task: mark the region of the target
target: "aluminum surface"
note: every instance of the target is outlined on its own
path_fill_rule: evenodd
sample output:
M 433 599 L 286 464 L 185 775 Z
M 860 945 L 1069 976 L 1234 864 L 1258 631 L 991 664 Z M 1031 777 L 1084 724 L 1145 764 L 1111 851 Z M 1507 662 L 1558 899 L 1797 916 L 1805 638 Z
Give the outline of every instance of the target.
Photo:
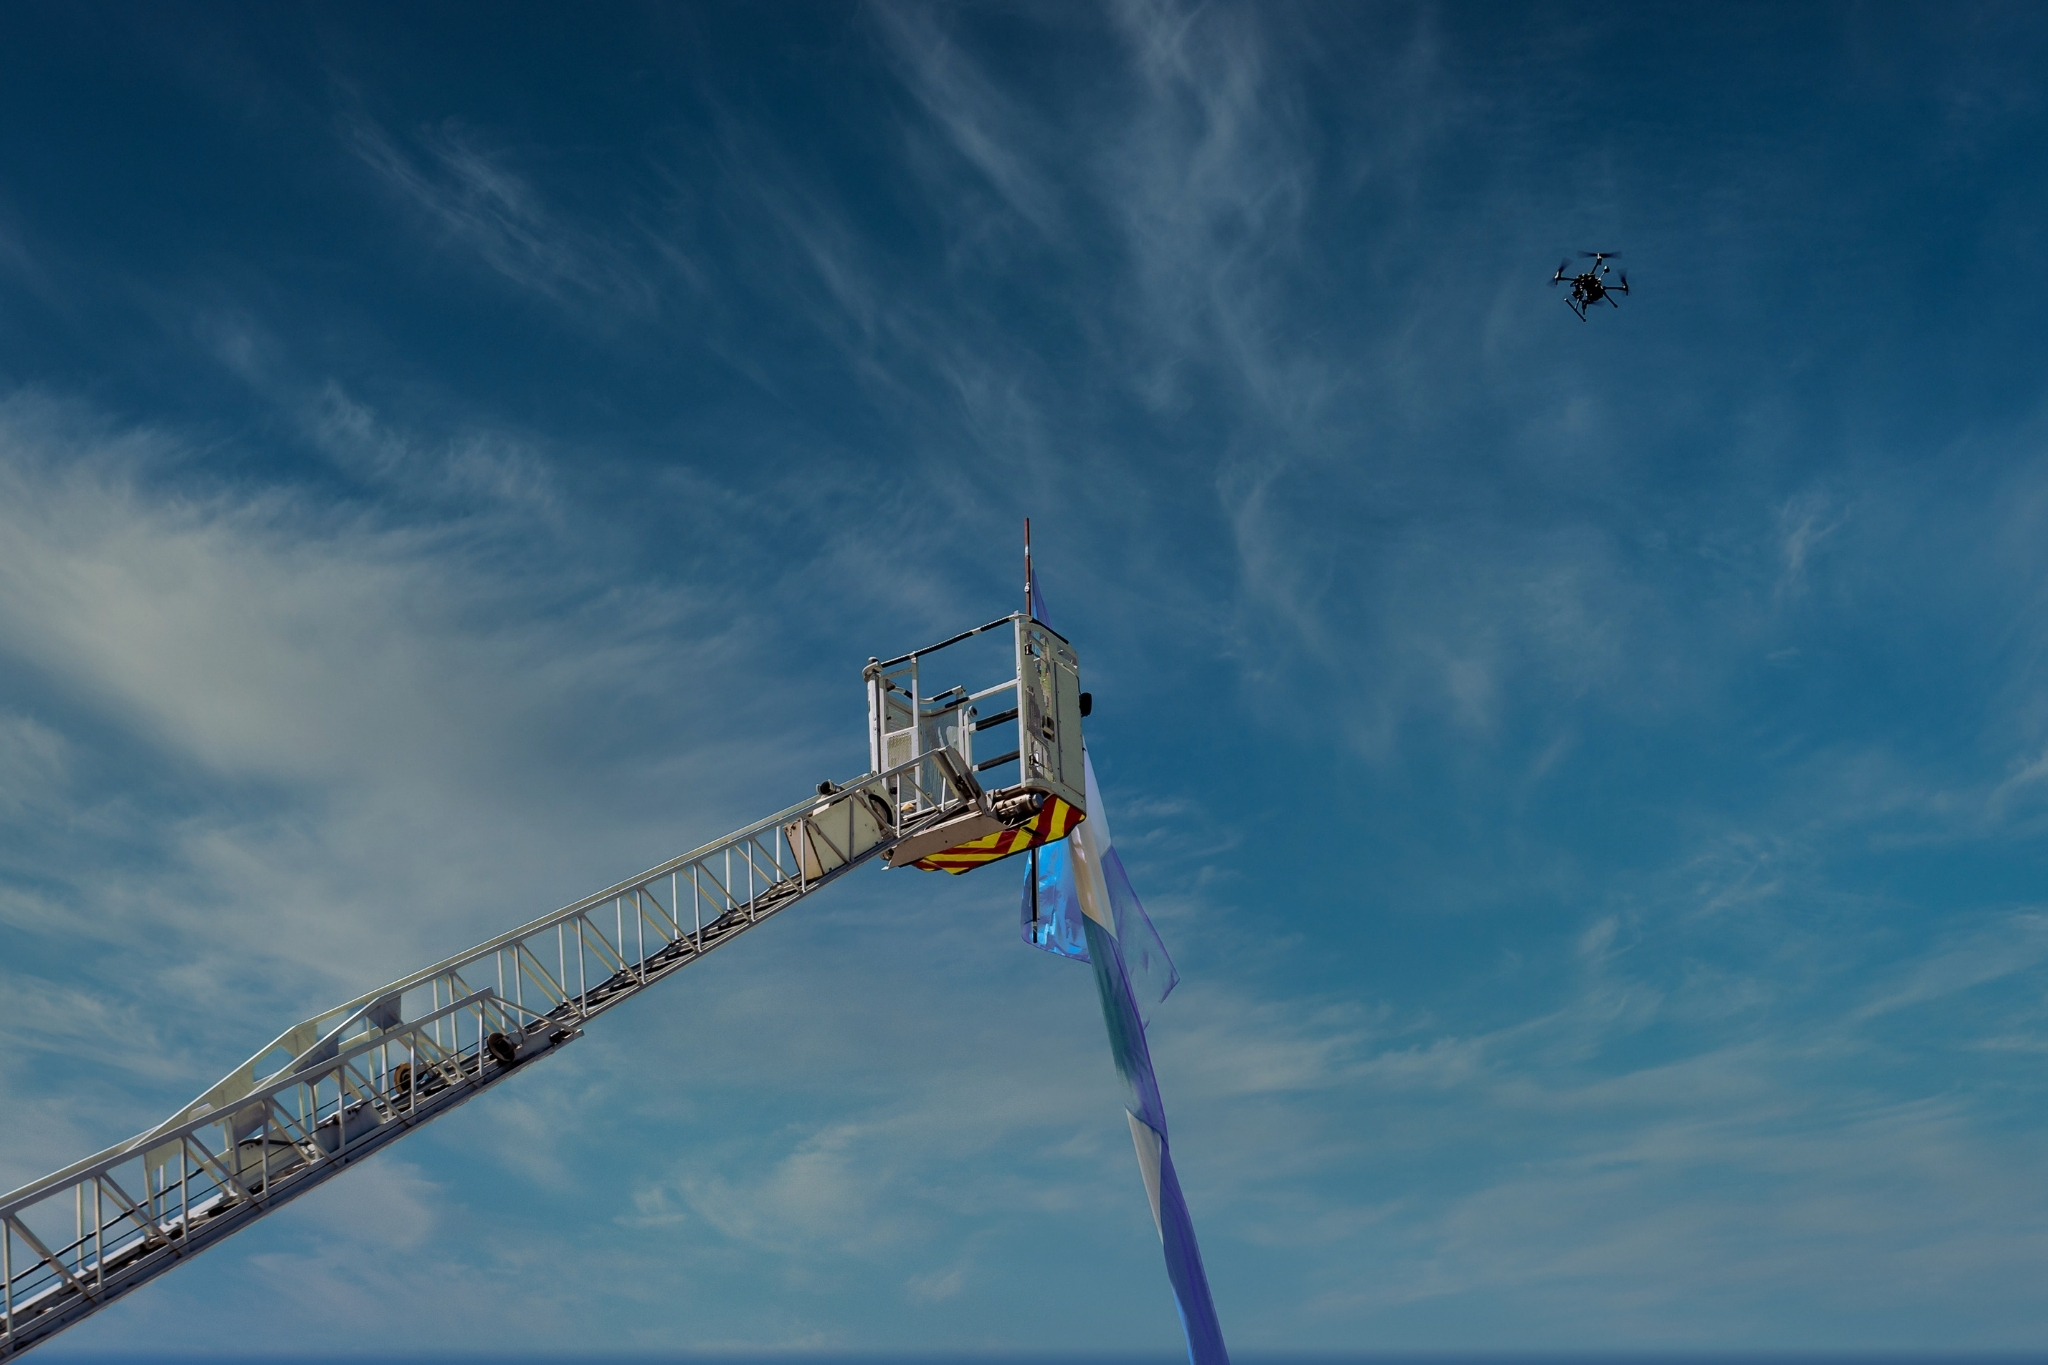
M 178 1113 L 124 1142 L 0 1197 L 0 1360 L 40 1343 L 580 1036 L 586 1023 L 897 844 L 961 814 L 971 802 L 951 785 L 925 786 L 920 771 L 934 765 L 918 758 L 819 795 L 464 952 L 294 1025 Z

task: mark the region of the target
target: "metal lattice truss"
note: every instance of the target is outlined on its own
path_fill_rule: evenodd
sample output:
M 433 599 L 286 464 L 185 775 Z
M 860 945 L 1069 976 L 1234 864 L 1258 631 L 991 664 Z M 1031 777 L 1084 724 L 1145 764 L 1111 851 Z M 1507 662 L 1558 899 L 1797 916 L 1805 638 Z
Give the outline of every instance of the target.
M 0 1198 L 0 1360 L 30 1348 L 580 1036 L 585 1022 L 681 969 L 860 864 L 987 802 L 967 767 L 925 754 L 814 798 L 415 974 L 295 1025 L 184 1109 L 145 1133 Z

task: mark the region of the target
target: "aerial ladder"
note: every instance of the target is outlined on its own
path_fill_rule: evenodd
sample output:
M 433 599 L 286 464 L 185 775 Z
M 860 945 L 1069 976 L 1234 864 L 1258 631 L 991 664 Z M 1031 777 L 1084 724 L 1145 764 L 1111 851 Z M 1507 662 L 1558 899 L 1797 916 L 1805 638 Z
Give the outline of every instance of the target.
M 806 800 L 463 952 L 293 1025 L 177 1113 L 132 1138 L 0 1197 L 0 1361 L 43 1342 L 579 1038 L 590 1022 L 869 861 L 956 873 L 1064 838 L 1086 815 L 1081 717 L 1089 710 L 1071 645 L 1023 611 L 897 658 L 865 666 L 870 770 L 847 784 L 824 783 Z M 971 660 L 1000 676 L 980 689 L 950 682 Z

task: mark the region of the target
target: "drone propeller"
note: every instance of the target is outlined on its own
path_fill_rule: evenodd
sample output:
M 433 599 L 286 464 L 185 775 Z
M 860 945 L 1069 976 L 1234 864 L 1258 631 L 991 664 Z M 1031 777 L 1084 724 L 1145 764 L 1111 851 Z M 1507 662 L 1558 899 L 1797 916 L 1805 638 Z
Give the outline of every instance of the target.
M 1627 292 L 1628 288 L 1628 279 L 1625 269 L 1619 273 L 1619 285 L 1622 292 Z
M 1582 251 L 1578 253 L 1581 257 L 1600 259 L 1616 259 L 1622 253 L 1614 252 L 1604 252 Z
M 1551 282 L 1554 285 L 1561 282 L 1565 278 L 1564 273 L 1569 266 L 1570 258 L 1568 257 L 1563 260 L 1561 260 Z

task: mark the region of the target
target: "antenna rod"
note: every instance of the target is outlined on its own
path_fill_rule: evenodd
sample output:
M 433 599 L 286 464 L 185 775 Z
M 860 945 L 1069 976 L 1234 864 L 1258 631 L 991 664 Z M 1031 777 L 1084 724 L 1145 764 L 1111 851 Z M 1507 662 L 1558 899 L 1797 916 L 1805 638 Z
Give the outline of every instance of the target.
M 1023 523 L 1024 533 L 1024 555 L 1025 579 L 1024 586 L 1025 600 L 1024 604 L 1027 617 L 1033 615 L 1033 604 L 1031 598 L 1032 577 L 1030 519 L 1026 516 Z

